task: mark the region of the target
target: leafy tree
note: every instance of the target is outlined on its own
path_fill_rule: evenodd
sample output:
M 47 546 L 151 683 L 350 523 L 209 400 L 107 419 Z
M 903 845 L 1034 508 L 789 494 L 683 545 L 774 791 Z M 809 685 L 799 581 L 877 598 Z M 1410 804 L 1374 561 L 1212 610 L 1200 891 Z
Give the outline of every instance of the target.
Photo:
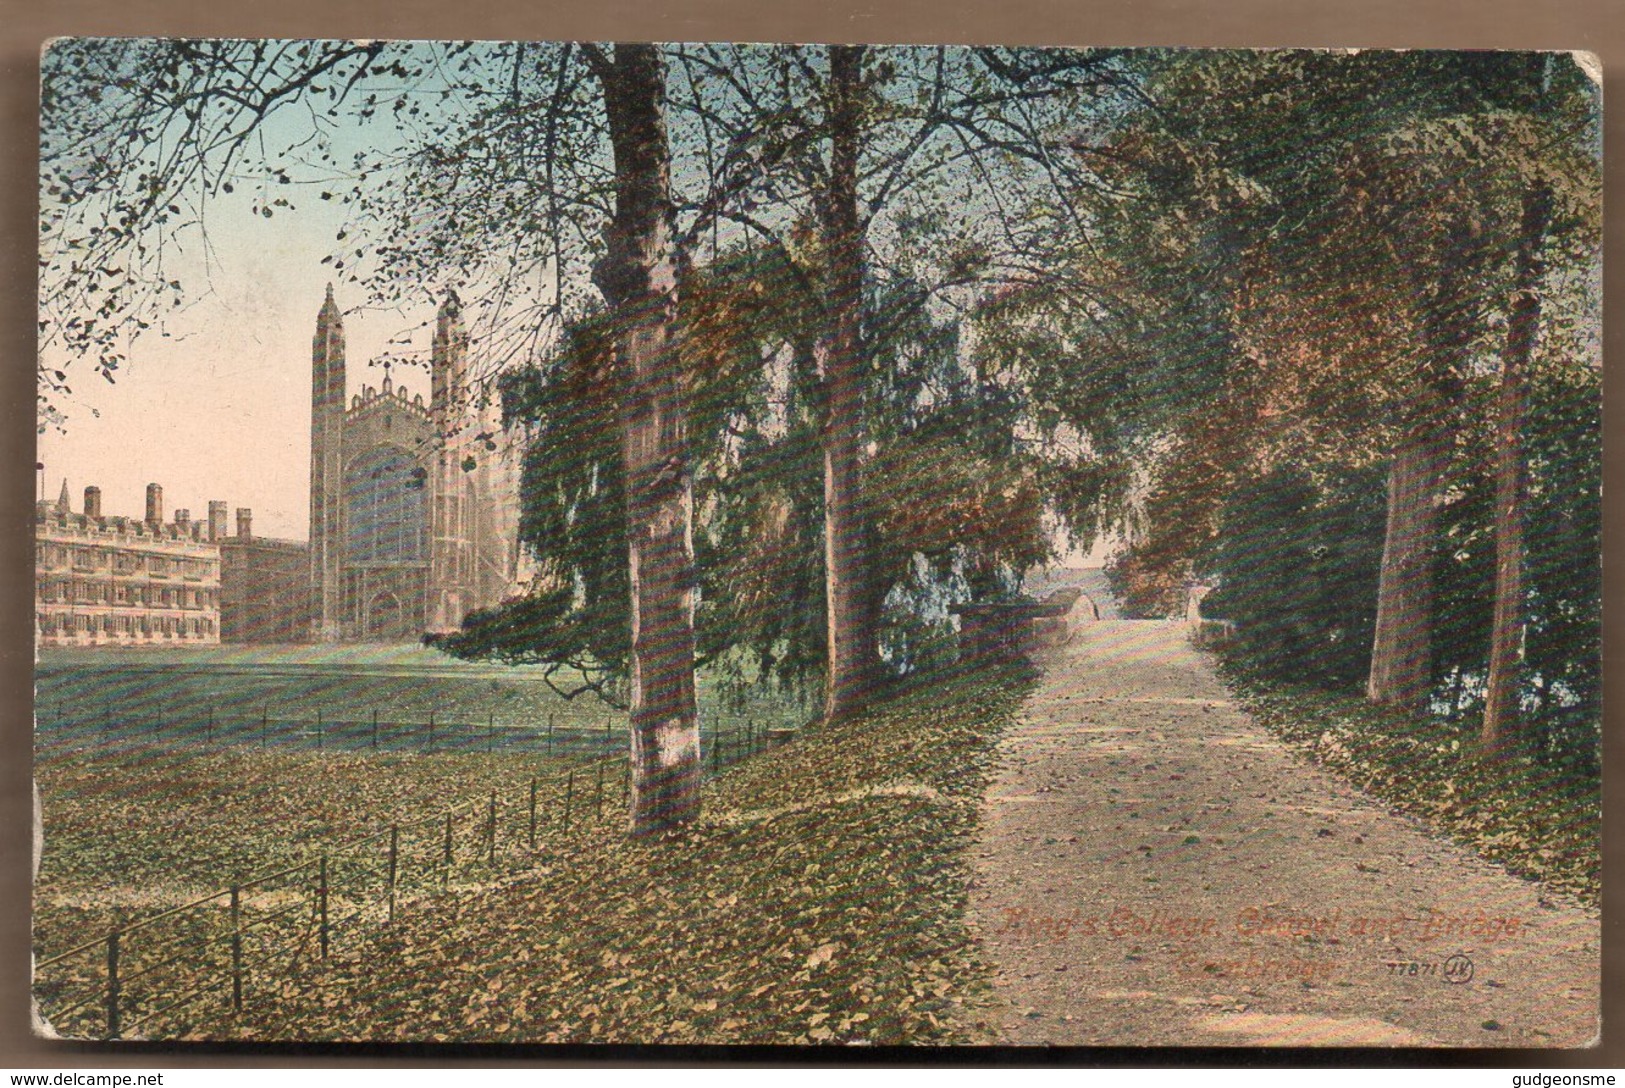
M 701 659 L 735 684 L 769 680 L 802 688 L 821 679 L 826 643 L 821 567 L 823 506 L 818 373 L 814 357 L 819 325 L 796 301 L 814 299 L 773 251 L 742 251 L 685 272 L 682 291 L 683 367 L 690 381 L 691 456 L 695 474 L 697 579 L 701 588 L 697 630 Z M 1033 458 L 1015 449 L 1013 404 L 963 369 L 956 326 L 935 322 L 914 300 L 875 304 L 888 318 L 871 341 L 876 378 L 868 400 L 871 441 L 866 502 L 877 513 L 871 575 L 887 603 L 880 636 L 892 668 L 909 672 L 938 653 L 949 597 L 1010 592 L 1011 574 L 1046 555 Z M 515 660 L 563 660 L 569 632 L 570 664 L 585 676 L 581 688 L 613 696 L 626 667 L 624 651 L 592 633 L 625 613 L 625 577 L 613 575 L 617 550 L 607 544 L 600 517 L 614 517 L 613 413 L 600 382 L 607 367 L 601 321 L 571 325 L 564 350 L 508 381 L 509 417 L 532 436 L 523 483 L 524 537 L 544 563 L 547 581 L 571 587 L 559 632 L 533 632 L 528 623 L 549 614 L 524 601 L 476 617 L 445 645 L 457 652 Z
M 1245 581 L 1209 597 L 1207 608 L 1231 608 L 1269 598 L 1225 539 L 1226 510 L 1252 508 L 1242 496 L 1283 463 L 1296 463 L 1320 478 L 1385 461 L 1390 469 L 1385 551 L 1368 685 L 1372 697 L 1427 712 L 1445 683 L 1450 706 L 1477 705 L 1489 674 L 1503 686 L 1498 709 L 1544 706 L 1536 690 L 1548 680 L 1512 680 L 1527 605 L 1518 585 L 1520 446 L 1539 431 L 1517 422 L 1526 361 L 1541 344 L 1540 306 L 1590 269 L 1595 238 L 1594 93 L 1571 61 L 1534 55 L 1422 56 L 1350 60 L 1323 55 L 1306 63 L 1317 76 L 1304 87 L 1272 86 L 1269 72 L 1287 58 L 1214 58 L 1208 86 L 1250 87 L 1227 125 L 1223 104 L 1157 128 L 1202 134 L 1196 151 L 1164 149 L 1142 167 L 1149 176 L 1172 156 L 1164 187 L 1208 168 L 1207 200 L 1163 203 L 1162 217 L 1181 224 L 1219 217 L 1221 234 L 1239 239 L 1218 319 L 1231 331 L 1233 350 L 1185 364 L 1199 382 L 1203 363 L 1223 385 L 1224 407 L 1175 404 L 1143 508 L 1150 527 L 1120 567 L 1148 595 L 1175 593 L 1191 570 L 1230 557 L 1206 572 Z M 1326 138 L 1307 148 L 1273 115 L 1285 102 L 1353 121 L 1329 132 L 1307 118 L 1296 128 Z M 1152 258 L 1161 239 L 1156 210 L 1128 222 Z M 1546 371 L 1550 391 L 1573 386 L 1578 350 Z M 1552 99 L 1545 114 L 1527 108 L 1534 73 Z M 1565 560 L 1584 572 L 1594 565 L 1586 546 L 1572 539 Z M 1306 588 L 1286 610 L 1304 618 L 1320 614 Z M 1580 682 L 1562 686 L 1565 710 L 1583 706 Z M 1527 628 L 1591 610 L 1566 604 Z M 1489 389 L 1491 359 L 1502 361 L 1498 394 Z M 1361 64 L 1368 94 L 1347 96 Z M 1561 267 L 1544 275 L 1537 260 L 1550 253 Z M 1321 495 L 1299 502 L 1310 513 L 1329 500 Z M 1593 666 L 1584 653 L 1569 666 L 1584 674 Z M 1329 88 L 1360 104 L 1319 99 Z M 1501 665 L 1486 661 L 1493 630 Z M 1569 463 L 1577 481 L 1588 479 L 1580 461 Z M 1169 320 L 1171 343 L 1183 338 L 1178 322 Z M 1297 671 L 1319 669 L 1302 656 Z M 1134 147 L 1126 133 L 1112 147 Z
M 1121 357 L 1145 352 L 1145 372 L 1185 376 L 1189 396 L 1154 399 L 1123 392 L 1130 405 L 1154 409 L 1141 442 L 1156 464 L 1142 510 L 1152 527 L 1119 566 L 1158 594 L 1174 593 L 1217 528 L 1212 486 L 1244 479 L 1281 456 L 1326 463 L 1391 454 L 1385 555 L 1369 686 L 1373 698 L 1425 708 L 1432 681 L 1433 574 L 1438 505 L 1467 409 L 1464 389 L 1493 344 L 1490 322 L 1509 277 L 1519 201 L 1505 181 L 1510 161 L 1561 163 L 1578 130 L 1531 139 L 1529 125 L 1508 112 L 1537 57 L 1514 55 L 1282 54 L 1177 57 L 1154 66 L 1145 83 L 1150 101 L 1185 102 L 1200 94 L 1207 106 L 1190 110 L 1148 108 L 1101 146 L 1081 146 L 1130 198 L 1100 215 L 1106 251 L 1121 253 L 1132 309 L 1157 331 Z M 1192 299 L 1147 319 L 1133 288 L 1140 283 Z M 1206 457 L 1190 453 L 1190 434 L 1221 434 L 1230 435 Z M 1200 420 L 1217 410 L 1235 425 L 1220 429 Z M 1214 397 L 1245 402 L 1215 409 Z M 1178 293 L 1181 273 L 1195 288 Z
M 1001 186 L 1034 176 L 1052 187 L 1068 165 L 1056 160 L 1056 118 L 1078 102 L 1099 95 L 1113 80 L 1110 56 L 1013 50 L 890 49 L 835 45 L 827 48 L 782 47 L 762 53 L 704 47 L 682 51 L 693 114 L 712 147 L 721 142 L 727 153 L 705 161 L 709 193 L 744 196 L 726 204 L 709 195 L 703 203 L 804 268 L 805 312 L 813 318 L 812 362 L 818 372 L 825 485 L 823 525 L 827 645 L 826 718 L 859 710 L 882 679 L 879 645 L 888 588 L 874 549 L 879 548 L 868 452 L 876 430 L 874 391 L 885 379 L 877 363 L 888 320 L 869 301 L 888 295 L 907 313 L 956 286 L 996 277 L 999 255 L 1019 254 L 1028 244 L 1004 204 Z M 963 194 L 987 215 L 977 224 L 947 214 L 949 194 Z
M 1331 471 L 1315 476 L 1298 466 L 1282 465 L 1229 491 L 1211 554 L 1202 566 L 1221 573 L 1222 584 L 1202 601 L 1203 614 L 1236 621 L 1236 651 L 1251 671 L 1277 682 L 1308 683 L 1331 689 L 1350 688 L 1366 674 L 1371 636 L 1375 623 L 1375 590 L 1382 546 L 1381 465 L 1368 465 L 1353 471 Z
M 522 428 L 525 441 L 520 477 L 519 536 L 538 561 L 537 585 L 524 597 L 467 617 L 462 630 L 439 641 L 441 647 L 459 655 L 546 666 L 545 678 L 568 699 L 590 690 L 609 703 L 626 706 L 625 682 L 630 654 L 625 491 L 614 390 L 613 324 L 603 312 L 571 325 L 547 366 L 513 371 L 503 377 L 502 392 L 508 425 Z M 554 681 L 562 672 L 572 680 Z
M 697 612 L 699 659 L 744 682 L 732 651 L 740 646 L 756 657 L 760 677 L 804 684 L 821 669 L 822 611 L 806 604 L 820 588 L 816 534 L 822 499 L 817 492 L 817 436 L 803 403 L 812 399 L 810 369 L 782 367 L 783 388 L 775 388 L 762 344 L 773 341 L 763 328 L 786 323 L 791 311 L 776 302 L 771 264 L 743 256 L 682 272 L 677 363 L 688 392 L 690 427 L 688 452 L 695 493 L 695 580 L 701 592 Z M 463 630 L 440 644 L 459 655 L 546 664 L 579 678 L 567 696 L 589 691 L 611 701 L 622 700 L 630 663 L 623 633 L 630 624 L 629 581 L 625 550 L 624 475 L 618 446 L 610 317 L 597 312 L 568 324 L 559 348 L 533 366 L 512 371 L 502 381 L 506 416 L 528 437 L 521 486 L 521 538 L 538 559 L 541 591 L 470 618 Z M 560 602 L 550 611 L 535 603 L 541 599 Z
M 878 615 L 880 603 L 871 573 L 872 520 L 863 483 L 864 408 L 863 237 L 858 205 L 860 124 L 864 107 L 863 46 L 829 46 L 827 80 L 823 110 L 830 141 L 826 182 L 815 198 L 825 269 L 825 301 L 829 322 L 816 349 L 823 378 L 823 417 L 825 572 L 828 643 L 825 717 L 832 720 L 862 709 L 879 683 Z
M 241 189 L 239 210 L 268 218 L 293 208 L 290 168 L 283 157 L 300 138 L 267 143 L 267 134 L 306 101 L 334 111 L 347 101 L 363 79 L 386 81 L 411 78 L 402 58 L 385 58 L 382 43 L 63 38 L 52 41 L 42 60 L 40 147 L 40 299 L 38 372 L 39 426 L 63 426 L 73 368 L 87 366 L 111 383 L 127 360 L 130 344 L 188 299 L 182 271 L 191 248 L 207 248 L 207 212 Z
M 528 56 L 524 45 L 484 53 L 466 44 L 275 42 L 78 42 L 60 43 L 47 60 L 42 127 L 44 293 L 70 309 L 41 319 L 43 339 L 100 356 L 99 369 L 110 378 L 122 340 L 147 325 L 156 281 L 178 294 L 181 284 L 163 277 L 165 245 L 178 229 L 203 233 L 202 203 L 233 188 L 232 174 L 276 111 L 297 101 L 326 98 L 330 110 L 356 90 L 363 120 L 388 107 L 401 134 L 424 115 L 416 144 L 403 135 L 384 151 L 357 151 L 352 169 L 359 180 L 345 198 L 367 206 L 361 182 L 375 171 L 385 176 L 385 190 L 404 184 L 455 185 L 467 151 L 488 141 L 477 121 L 540 109 L 551 136 L 585 140 L 604 134 L 610 155 L 599 179 L 609 222 L 594 252 L 593 279 L 611 310 L 612 377 L 624 475 L 625 532 L 634 596 L 629 635 L 634 831 L 644 834 L 686 822 L 697 814 L 700 759 L 693 681 L 692 481 L 686 461 L 686 393 L 673 348 L 678 266 L 666 123 L 664 54 L 653 46 L 567 47 L 544 51 L 538 65 L 549 92 L 524 101 L 520 77 Z M 559 211 L 554 143 L 547 144 L 540 163 L 527 154 L 505 164 L 507 185 L 495 189 L 506 227 L 527 210 Z M 458 222 L 467 207 L 452 202 L 424 261 L 469 267 L 468 252 L 485 248 L 493 220 Z M 293 204 L 264 183 L 291 184 L 293 164 L 270 158 L 258 164 L 265 176 L 254 212 L 268 216 Z M 337 154 L 325 122 L 293 140 L 312 147 L 294 161 L 337 169 Z M 512 63 L 507 113 L 490 114 L 483 82 L 500 63 Z M 533 631 L 568 613 L 557 593 L 532 604 L 522 622 Z M 424 94 L 463 98 L 464 116 L 422 107 Z M 399 173 L 382 164 L 403 142 L 421 169 Z M 564 280 L 560 231 L 547 239 L 556 283 Z M 579 639 L 565 631 L 552 644 L 577 654 Z M 538 336 L 542 323 L 533 312 L 518 342 Z M 598 111 L 583 137 L 573 123 L 595 105 Z M 534 239 L 545 219 L 522 222 L 520 233 Z M 369 93 L 357 89 L 369 77 L 393 82 Z M 597 82 L 599 98 L 583 91 L 582 68 Z M 425 223 L 416 221 L 404 238 L 421 242 Z M 364 258 L 371 244 L 364 240 L 344 255 Z
M 700 510 L 700 644 L 705 657 L 732 671 L 731 646 L 746 647 L 761 671 L 797 681 L 823 665 L 829 715 L 854 710 L 882 678 L 878 646 L 916 623 L 916 610 L 943 617 L 940 598 L 966 568 L 1035 559 L 1040 510 L 1030 501 L 1004 529 L 1027 531 L 1021 549 L 973 539 L 979 520 L 949 509 L 932 524 L 909 524 L 894 514 L 898 484 L 922 482 L 922 420 L 948 409 L 963 361 L 944 351 L 949 293 L 994 276 L 988 254 L 1014 255 L 1022 242 L 1001 209 L 966 229 L 945 212 L 961 192 L 986 204 L 998 199 L 998 183 L 1045 177 L 1042 162 L 1057 137 L 1043 128 L 1105 78 L 1105 58 L 1030 52 L 701 46 L 672 47 L 675 153 L 687 195 L 678 199 L 692 304 L 682 306 L 689 377 L 696 405 L 710 397 L 715 411 L 695 409 L 696 485 Z M 553 111 L 514 121 L 500 96 L 464 151 L 421 163 L 425 177 L 410 188 L 434 193 L 431 206 L 481 216 L 502 180 L 470 165 L 520 155 Z M 785 475 L 809 470 L 825 477 L 821 498 Z M 825 609 L 819 647 L 808 644 L 810 607 Z M 981 454 L 965 442 L 950 448 L 940 431 L 934 456 Z M 985 491 L 999 473 L 966 473 L 956 483 Z M 999 484 L 998 499 L 1032 494 L 1015 480 Z M 933 499 L 951 506 L 959 491 L 937 485 Z M 722 223 L 744 233 L 726 246 L 717 241 Z M 444 158 L 460 164 L 449 181 L 436 181 Z M 887 651 L 894 667 L 909 667 L 913 652 Z M 805 582 L 810 564 L 825 575 L 816 593 Z M 974 575 L 978 593 L 994 591 L 985 570 Z M 953 402 L 961 422 L 974 416 L 961 396 Z M 1016 425 L 1007 411 L 983 430 Z M 819 550 L 806 552 L 810 533 L 823 535 Z M 752 362 L 764 385 L 747 380 Z M 590 181 L 581 166 L 572 185 Z
M 1519 705 L 1525 708 L 1524 738 L 1544 759 L 1565 764 L 1580 776 L 1593 777 L 1599 773 L 1602 712 L 1602 567 L 1599 544 L 1602 538 L 1602 459 L 1601 374 L 1592 366 L 1577 366 L 1552 345 L 1565 339 L 1554 332 L 1552 297 L 1543 305 L 1548 359 L 1537 358 L 1530 374 L 1526 435 L 1527 499 L 1523 522 L 1534 530 L 1524 534 L 1528 599 Z
M 1528 409 L 1528 379 L 1540 331 L 1542 298 L 1546 291 L 1546 249 L 1553 234 L 1579 241 L 1578 252 L 1571 254 L 1585 263 L 1599 230 L 1600 172 L 1589 139 L 1596 128 L 1594 89 L 1572 61 L 1559 65 L 1554 54 L 1529 60 L 1521 89 L 1510 96 L 1519 112 L 1507 122 L 1490 158 L 1513 176 L 1520 214 L 1509 248 L 1510 290 L 1497 402 L 1495 527 L 1496 547 L 1495 604 L 1480 746 L 1489 753 L 1500 753 L 1518 739 L 1521 702 L 1519 676 L 1525 631 L 1524 529 L 1527 462 L 1523 433 Z
M 1365 684 L 1384 523 L 1382 478 L 1387 466 L 1373 458 L 1357 469 L 1325 462 L 1312 471 L 1289 463 L 1225 489 L 1217 530 L 1193 564 L 1220 584 L 1202 603 L 1203 614 L 1238 622 L 1228 655 L 1245 673 L 1271 682 L 1351 691 Z M 1539 758 L 1581 779 L 1597 774 L 1601 716 L 1600 445 L 1598 373 L 1547 349 L 1530 384 L 1528 524 L 1542 528 L 1528 535 L 1529 616 L 1519 694 L 1526 744 Z M 1471 424 L 1458 436 L 1440 505 L 1433 575 L 1436 592 L 1430 707 L 1456 726 L 1466 747 L 1482 721 L 1495 584 L 1494 450 L 1498 375 L 1475 374 L 1464 394 Z M 1548 320 L 1543 341 L 1559 335 Z

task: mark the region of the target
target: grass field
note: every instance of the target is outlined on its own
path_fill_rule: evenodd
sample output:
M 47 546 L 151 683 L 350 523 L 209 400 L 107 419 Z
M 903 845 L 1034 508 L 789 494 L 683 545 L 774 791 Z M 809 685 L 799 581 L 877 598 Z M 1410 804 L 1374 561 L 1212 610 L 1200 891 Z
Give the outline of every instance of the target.
M 58 649 L 43 651 L 36 670 L 35 774 L 43 796 L 46 836 L 34 913 L 35 954 L 42 960 L 241 881 L 330 854 L 334 874 L 379 885 L 380 842 L 346 846 L 401 824 L 400 891 L 445 887 L 532 865 L 530 803 L 535 790 L 541 843 L 560 838 L 566 792 L 571 793 L 573 835 L 610 833 L 622 814 L 627 736 L 625 715 L 590 695 L 566 701 L 546 684 L 539 669 L 466 663 L 417 645 Z M 710 774 L 737 760 L 773 726 L 795 725 L 807 708 L 762 696 L 727 702 L 704 676 L 699 685 Z M 227 904 L 222 900 L 141 931 L 126 950 L 127 970 L 142 971 L 188 942 L 207 941 Z M 257 925 L 291 895 L 310 895 L 311 871 L 257 885 L 239 905 Z M 94 951 L 58 974 L 58 1010 L 71 1009 L 74 985 L 106 974 Z M 60 1025 L 97 1033 L 106 1014 L 94 1001 Z M 454 812 L 449 865 L 441 818 Z M 494 796 L 499 851 L 488 850 Z M 144 981 L 166 987 L 172 968 Z
M 964 857 L 996 737 L 1021 697 L 1019 679 L 951 677 L 914 689 L 856 722 L 804 728 L 790 745 L 734 748 L 705 786 L 705 819 L 687 835 L 654 844 L 627 840 L 621 790 L 624 761 L 585 750 L 332 750 L 131 737 L 112 744 L 42 745 L 38 773 L 45 802 L 47 847 L 36 892 L 35 951 L 41 963 L 87 941 L 88 948 L 42 970 L 35 992 L 60 1030 L 95 1037 L 106 1031 L 104 934 L 275 866 L 301 868 L 243 892 L 240 915 L 221 896 L 121 938 L 121 1035 L 192 1038 L 682 1042 L 946 1042 L 975 1038 L 981 968 L 964 927 Z M 369 673 L 321 675 L 303 705 L 284 670 L 318 663 L 239 660 L 123 660 L 106 666 L 156 706 L 163 676 L 216 699 L 248 702 L 272 688 L 308 709 L 320 698 L 442 699 L 438 706 L 552 705 L 521 679 L 418 664 L 415 653 L 366 663 Z M 390 824 L 400 823 L 396 919 L 390 923 L 383 877 Z M 42 691 L 94 690 L 66 661 L 42 662 Z M 228 1000 L 235 954 L 247 987 L 241 1012 Z M 326 891 L 317 906 L 313 855 L 321 854 Z M 448 865 L 441 812 L 455 807 Z M 315 934 L 331 929 L 331 950 L 322 958 Z M 530 796 L 540 810 L 532 847 Z
M 36 670 L 36 739 L 42 754 L 59 747 L 162 741 L 175 744 L 221 741 L 309 748 L 404 750 L 515 747 L 544 751 L 624 746 L 625 715 L 591 695 L 564 700 L 548 686 L 539 667 L 469 664 L 412 643 L 335 646 L 56 649 L 42 651 Z M 759 696 L 735 706 L 702 674 L 699 693 L 705 729 L 734 732 L 746 726 L 793 726 L 810 713 L 808 706 Z
M 390 827 L 396 827 L 396 890 L 407 898 L 508 879 L 569 842 L 617 836 L 624 821 L 624 759 L 508 752 L 397 753 L 317 752 L 247 746 L 143 748 L 120 746 L 42 762 L 36 769 L 44 799 L 45 845 L 34 901 L 34 948 L 41 963 L 125 927 L 247 882 L 239 905 L 262 953 L 250 975 L 277 974 L 310 950 L 317 859 L 326 858 L 335 940 L 351 943 L 356 916 L 374 913 L 386 894 Z M 229 900 L 222 898 L 151 925 L 124 939 L 124 975 L 156 972 L 124 987 L 125 1023 L 198 982 L 222 982 L 220 941 L 227 935 Z M 104 949 L 98 944 L 46 973 L 41 993 L 60 1030 L 100 1035 L 104 1026 Z M 179 954 L 181 965 L 155 968 Z

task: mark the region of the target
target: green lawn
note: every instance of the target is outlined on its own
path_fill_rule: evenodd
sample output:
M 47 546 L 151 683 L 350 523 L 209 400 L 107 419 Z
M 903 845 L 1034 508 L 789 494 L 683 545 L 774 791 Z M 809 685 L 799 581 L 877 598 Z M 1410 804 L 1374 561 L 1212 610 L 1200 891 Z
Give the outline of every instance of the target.
M 739 756 L 706 782 L 702 823 L 674 839 L 639 844 L 625 838 L 616 761 L 607 760 L 603 805 L 598 805 L 597 766 L 586 753 L 314 751 L 272 746 L 125 745 L 42 762 L 48 842 L 38 893 L 35 952 L 42 959 L 195 891 L 204 894 L 261 861 L 295 863 L 332 850 L 333 913 L 344 916 L 325 963 L 315 949 L 309 869 L 243 906 L 248 921 L 285 916 L 254 931 L 243 1012 L 224 1004 L 229 929 L 224 901 L 185 913 L 164 944 L 144 930 L 126 939 L 127 971 L 162 961 L 173 947 L 182 960 L 125 988 L 126 1018 L 160 1009 L 185 984 L 215 988 L 198 999 L 140 1022 L 138 1034 L 213 1038 L 655 1042 L 949 1042 L 978 1040 L 986 973 L 964 926 L 967 849 L 997 740 L 1026 688 L 1018 676 L 986 675 L 940 678 L 910 689 L 858 721 L 805 728 L 794 742 Z M 102 948 L 41 973 L 46 1014 L 86 1004 L 60 1026 L 93 1036 L 101 1031 Z M 380 904 L 385 835 L 351 853 L 332 849 L 341 827 L 356 834 L 423 816 L 430 818 L 402 836 L 398 918 L 387 924 Z M 442 865 L 440 808 L 461 802 L 451 866 Z M 542 809 L 534 851 L 529 845 L 528 802 L 535 779 Z M 491 791 L 497 792 L 497 849 L 487 838 Z M 561 809 L 568 790 L 575 812 L 567 830 Z
M 589 694 L 566 701 L 547 685 L 540 667 L 473 664 L 412 644 L 330 646 L 57 649 L 43 651 L 36 672 L 36 733 L 41 751 L 125 743 L 195 744 L 219 741 L 307 748 L 405 750 L 514 747 L 538 751 L 624 746 L 625 716 Z M 699 693 L 706 728 L 729 732 L 769 725 L 793 725 L 809 714 L 808 707 L 757 697 L 735 707 L 721 698 L 715 684 L 702 674 Z

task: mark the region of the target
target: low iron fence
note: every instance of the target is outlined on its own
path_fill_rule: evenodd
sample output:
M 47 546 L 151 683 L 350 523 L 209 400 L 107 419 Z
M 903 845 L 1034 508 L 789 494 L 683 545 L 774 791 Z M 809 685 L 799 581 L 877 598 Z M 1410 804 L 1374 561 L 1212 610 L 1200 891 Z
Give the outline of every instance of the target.
M 368 926 L 394 922 L 406 899 L 445 890 L 454 879 L 491 872 L 503 860 L 527 862 L 549 847 L 607 831 L 606 814 L 624 816 L 630 801 L 630 765 L 623 753 L 570 764 L 546 776 L 533 776 L 522 796 L 489 795 L 415 820 L 400 822 L 321 851 L 314 859 L 241 878 L 226 887 L 147 917 L 118 924 L 99 935 L 35 964 L 35 997 L 56 1031 L 72 1037 L 129 1038 L 160 1024 L 172 1038 L 190 1029 L 183 1014 L 211 1009 L 241 1011 L 257 989 L 287 977 L 303 960 L 326 961 L 340 944 Z M 752 724 L 732 734 L 713 733 L 705 769 L 711 776 L 768 745 L 773 732 Z
M 36 706 L 35 741 L 43 752 L 67 749 L 207 748 L 237 746 L 312 751 L 403 753 L 505 753 L 594 758 L 624 752 L 627 744 L 626 719 L 608 718 L 589 724 L 548 715 L 545 721 L 500 722 L 492 712 L 482 721 L 446 719 L 433 712 L 415 720 L 369 710 L 359 715 L 316 711 L 313 718 L 275 715 L 269 703 L 260 706 L 257 713 L 204 707 L 177 714 L 137 716 L 109 701 L 98 709 L 52 701 Z M 714 749 L 758 744 L 763 736 L 789 727 L 762 715 L 721 713 L 702 718 L 702 746 Z

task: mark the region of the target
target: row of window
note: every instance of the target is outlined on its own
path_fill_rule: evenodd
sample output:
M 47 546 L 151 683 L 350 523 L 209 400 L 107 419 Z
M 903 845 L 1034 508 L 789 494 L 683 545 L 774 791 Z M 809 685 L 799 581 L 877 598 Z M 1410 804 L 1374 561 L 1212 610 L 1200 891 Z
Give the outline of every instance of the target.
M 53 580 L 39 583 L 36 594 L 41 602 L 52 603 L 108 604 L 116 606 L 216 610 L 218 603 L 218 589 L 178 586 L 109 584 L 104 582 Z
M 144 574 L 204 578 L 217 571 L 217 565 L 212 559 L 168 556 L 128 552 L 95 547 L 82 547 L 59 544 L 36 543 L 36 568 L 49 569 L 70 566 L 77 570 L 110 570 L 115 574 Z
M 217 636 L 217 623 L 212 617 L 176 617 L 108 614 L 99 616 L 40 613 L 37 617 L 40 633 L 43 637 L 92 637 L 99 636 L 113 638 L 204 638 Z

